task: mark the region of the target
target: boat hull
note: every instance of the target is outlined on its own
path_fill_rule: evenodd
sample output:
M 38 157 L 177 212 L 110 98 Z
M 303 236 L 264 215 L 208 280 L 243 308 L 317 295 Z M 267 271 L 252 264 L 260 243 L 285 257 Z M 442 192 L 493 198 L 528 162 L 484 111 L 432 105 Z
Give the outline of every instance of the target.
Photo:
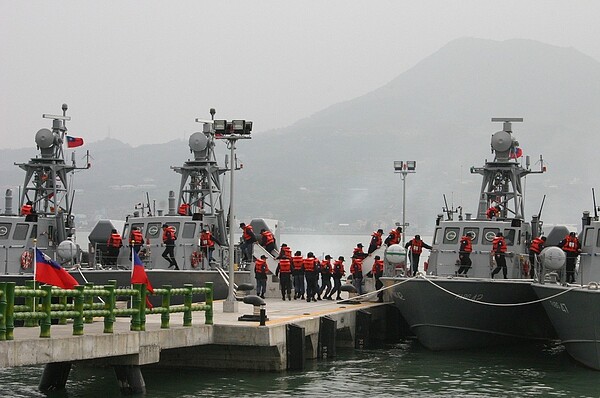
M 543 305 L 557 332 L 559 338 L 569 354 L 577 361 L 595 370 L 600 370 L 600 311 L 600 290 L 579 287 L 574 289 L 565 286 L 536 284 L 532 287 L 540 299 L 548 299 L 543 301 Z M 559 293 L 563 293 L 556 297 L 551 297 Z
M 531 287 L 531 281 L 513 281 L 482 279 L 450 278 L 439 278 L 431 277 L 430 279 L 416 278 L 411 279 L 393 278 L 384 278 L 386 286 L 396 285 L 388 290 L 389 295 L 421 343 L 429 349 L 437 351 L 476 348 L 496 345 L 513 344 L 529 340 L 550 340 L 556 338 L 556 334 L 541 304 L 510 306 L 487 305 L 481 303 L 510 304 L 531 302 L 538 299 Z

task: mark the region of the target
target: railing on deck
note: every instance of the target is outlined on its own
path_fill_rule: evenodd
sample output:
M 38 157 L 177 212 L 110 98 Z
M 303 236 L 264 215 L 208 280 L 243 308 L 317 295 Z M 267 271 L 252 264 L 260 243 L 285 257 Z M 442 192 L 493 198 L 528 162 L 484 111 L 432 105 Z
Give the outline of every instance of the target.
M 181 288 L 173 288 L 168 285 L 154 289 L 153 295 L 163 296 L 161 307 L 147 308 L 145 298 L 149 295 L 144 284 L 134 284 L 132 288 L 116 288 L 116 281 L 109 281 L 109 285 L 99 286 L 88 284 L 70 289 L 61 289 L 48 285 L 35 288 L 33 280 L 27 281 L 26 286 L 16 286 L 15 282 L 0 282 L 0 340 L 14 340 L 14 320 L 22 320 L 25 327 L 40 326 L 40 337 L 49 338 L 52 320 L 58 320 L 58 324 L 66 324 L 68 319 L 73 319 L 73 335 L 84 335 L 84 323 L 92 323 L 94 317 L 104 317 L 104 333 L 113 333 L 113 327 L 116 317 L 131 316 L 131 331 L 145 331 L 146 314 L 161 314 L 161 328 L 169 328 L 170 314 L 183 312 L 183 326 L 191 326 L 193 311 L 205 311 L 205 324 L 213 324 L 213 289 L 212 282 L 206 282 L 205 287 L 198 287 L 188 284 Z M 131 308 L 116 308 L 116 297 L 130 296 Z M 183 296 L 184 305 L 170 305 L 171 296 Z M 205 294 L 205 303 L 193 303 L 193 294 Z M 24 304 L 19 306 L 14 303 L 16 298 L 23 298 Z M 96 297 L 103 302 L 93 302 Z

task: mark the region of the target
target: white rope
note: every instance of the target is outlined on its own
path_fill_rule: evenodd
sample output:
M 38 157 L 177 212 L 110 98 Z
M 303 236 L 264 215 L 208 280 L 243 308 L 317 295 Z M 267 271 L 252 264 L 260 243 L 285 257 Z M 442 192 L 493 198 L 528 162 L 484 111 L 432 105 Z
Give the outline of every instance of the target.
M 457 298 L 474 303 L 484 305 L 502 307 L 513 307 L 522 306 L 540 303 L 549 300 L 553 299 L 562 295 L 570 291 L 578 288 L 579 286 L 570 287 L 561 292 L 548 297 L 527 302 L 519 303 L 493 303 L 475 300 L 470 298 L 464 297 L 440 286 L 435 283 L 424 275 L 419 273 L 416 277 L 420 277 L 429 283 L 441 290 Z

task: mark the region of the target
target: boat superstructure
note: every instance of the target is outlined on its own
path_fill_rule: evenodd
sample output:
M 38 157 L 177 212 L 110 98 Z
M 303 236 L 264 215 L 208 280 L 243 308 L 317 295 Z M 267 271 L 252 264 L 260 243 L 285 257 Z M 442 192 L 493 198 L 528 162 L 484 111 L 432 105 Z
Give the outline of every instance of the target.
M 491 148 L 495 158 L 491 161 L 486 161 L 484 167 L 471 167 L 471 173 L 483 175 L 476 216 L 454 212 L 446 206 L 443 214 L 437 217 L 427 274 L 411 278 L 384 278 L 386 286 L 394 285 L 389 291 L 390 296 L 420 341 L 427 347 L 434 350 L 443 350 L 478 347 L 509 342 L 522 339 L 548 339 L 555 335 L 541 305 L 527 304 L 536 300 L 528 277 L 527 246 L 532 236 L 537 236 L 542 226 L 538 216 L 534 216 L 530 224 L 524 217 L 524 201 L 523 178 L 529 174 L 545 172 L 543 161 L 540 156 L 540 170 L 531 170 L 528 157 L 524 167 L 519 160 L 518 142 L 513 135 L 512 126 L 513 122 L 521 122 L 522 118 L 493 118 L 491 122 L 501 122 L 504 128 L 491 136 Z M 507 246 L 507 279 L 502 279 L 501 273 L 492 280 L 492 242 L 499 232 L 503 233 Z M 465 275 L 456 275 L 460 267 L 459 256 L 460 238 L 472 234 L 471 266 Z M 497 207 L 498 213 L 489 218 L 489 207 Z
M 73 208 L 73 192 L 71 188 L 71 178 L 75 171 L 90 168 L 89 157 L 84 167 L 78 167 L 75 162 L 75 152 L 71 153 L 71 162 L 65 162 L 65 151 L 67 126 L 66 122 L 72 119 L 66 115 L 69 106 L 62 104 L 63 115 L 42 114 L 43 118 L 52 120 L 52 129 L 44 128 L 36 132 L 35 139 L 39 154 L 25 163 L 14 163 L 25 171 L 25 179 L 20 194 L 18 208 L 13 208 L 13 198 L 11 189 L 6 192 L 4 213 L 0 217 L 0 263 L 3 267 L 3 276 L 22 275 L 30 279 L 33 272 L 32 259 L 32 249 L 35 245 L 50 256 L 64 264 L 74 264 L 78 259 L 81 252 L 78 245 L 74 242 L 75 234 Z

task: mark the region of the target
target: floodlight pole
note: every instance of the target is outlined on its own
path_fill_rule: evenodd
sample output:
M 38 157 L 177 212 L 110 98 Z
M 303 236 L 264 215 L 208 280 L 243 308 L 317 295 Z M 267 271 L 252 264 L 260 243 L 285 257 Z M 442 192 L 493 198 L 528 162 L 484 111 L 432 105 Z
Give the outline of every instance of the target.
M 406 241 L 406 226 L 407 228 L 406 219 L 406 177 L 408 173 L 416 173 L 416 161 L 394 161 L 394 168 L 396 173 L 400 173 L 401 175 L 403 186 L 402 212 L 402 227 L 403 231 L 402 236 L 402 245 L 404 248 Z

